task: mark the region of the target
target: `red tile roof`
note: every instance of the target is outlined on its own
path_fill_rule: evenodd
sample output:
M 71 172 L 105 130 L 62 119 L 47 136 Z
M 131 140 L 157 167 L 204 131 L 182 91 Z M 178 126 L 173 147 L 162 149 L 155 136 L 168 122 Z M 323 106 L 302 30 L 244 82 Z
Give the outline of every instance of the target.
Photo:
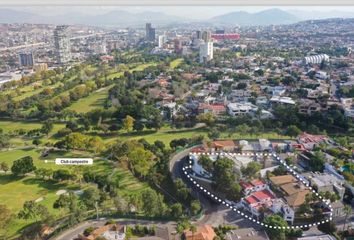
M 309 134 L 305 132 L 304 132 L 298 136 L 298 137 L 301 142 L 308 143 L 315 142 L 313 143 L 318 143 L 324 141 L 328 139 L 328 137 L 324 135 L 315 135 Z
M 245 182 L 240 182 L 241 187 L 244 189 L 248 189 L 253 188 L 253 185 L 251 183 Z
M 253 195 L 251 195 L 247 197 L 246 196 L 245 201 L 247 201 L 247 203 L 252 204 L 257 203 L 258 202 L 258 198 L 257 200 Z
M 267 190 L 261 190 L 263 191 L 258 191 L 253 193 L 252 195 L 261 201 L 269 198 L 274 198 L 273 194 Z
M 258 179 L 254 179 L 256 180 L 252 180 L 251 183 L 253 186 L 260 186 L 265 184 L 262 180 Z

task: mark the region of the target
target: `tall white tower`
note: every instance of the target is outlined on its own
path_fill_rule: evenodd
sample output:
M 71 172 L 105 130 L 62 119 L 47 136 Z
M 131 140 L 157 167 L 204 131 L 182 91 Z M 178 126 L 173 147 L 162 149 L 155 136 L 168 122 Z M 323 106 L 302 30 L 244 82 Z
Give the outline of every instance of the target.
M 54 38 L 55 54 L 57 61 L 59 64 L 63 64 L 68 63 L 71 59 L 70 39 L 69 37 L 68 30 L 68 26 L 62 25 L 60 25 L 55 28 L 54 33 Z
M 204 63 L 209 61 L 213 59 L 213 43 L 212 41 L 208 41 L 208 42 L 203 43 L 200 45 L 199 54 L 199 59 L 200 63 Z

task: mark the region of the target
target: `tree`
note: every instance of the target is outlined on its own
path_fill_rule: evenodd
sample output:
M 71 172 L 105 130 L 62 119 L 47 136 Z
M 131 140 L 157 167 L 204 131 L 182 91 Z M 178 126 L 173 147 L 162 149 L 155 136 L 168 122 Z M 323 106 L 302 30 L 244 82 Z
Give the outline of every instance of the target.
M 124 214 L 128 212 L 128 205 L 124 198 L 120 197 L 121 196 L 117 196 L 112 200 L 114 201 L 114 205 L 116 209 L 118 214 Z
M 11 168 L 12 173 L 17 176 L 18 175 L 24 175 L 33 171 L 37 169 L 36 168 L 33 163 L 33 159 L 31 156 L 27 156 L 13 162 L 13 164 Z
M 54 202 L 53 207 L 54 208 L 56 209 L 61 208 L 65 208 L 69 207 L 71 199 L 71 198 L 70 194 L 61 194 L 58 199 Z
M 100 195 L 99 190 L 95 187 L 90 187 L 86 189 L 85 189 L 82 195 L 82 199 L 84 204 L 86 205 L 88 209 L 94 209 L 97 203 L 100 199 Z
M 42 220 L 48 217 L 49 215 L 48 209 L 44 206 L 33 201 L 26 201 L 23 206 L 23 209 L 18 213 L 18 217 L 21 219 L 29 220 L 30 219 L 35 219 L 36 223 L 37 222 L 40 220 Z
M 191 208 L 191 212 L 194 216 L 195 215 L 201 210 L 201 206 L 199 201 L 197 200 L 193 200 L 191 203 L 190 210 Z
M 345 220 L 343 226 L 343 233 L 345 230 L 345 224 L 346 226 L 348 215 L 349 217 L 352 213 L 352 207 L 350 205 L 346 205 L 344 206 Z
M 134 124 L 133 129 L 138 132 L 142 131 L 143 130 L 145 126 L 144 125 L 141 121 L 135 121 Z
M 241 135 L 241 136 L 246 134 L 250 131 L 250 127 L 246 124 L 242 124 L 238 125 L 235 129 L 235 131 Z
M 89 236 L 95 229 L 93 227 L 89 227 L 85 229 L 83 233 L 85 237 L 86 235 L 86 237 Z
M 208 137 L 211 139 L 216 139 L 220 137 L 220 130 L 219 132 L 217 128 L 211 128 L 208 133 Z
M 337 228 L 336 230 L 336 225 L 334 221 L 328 221 L 330 222 L 326 222 L 323 224 L 318 225 L 318 230 L 322 231 L 323 232 L 328 234 L 332 234 L 336 232 Z
M 183 201 L 187 201 L 188 198 L 190 193 L 190 189 L 187 186 L 182 180 L 178 178 L 179 179 L 175 180 L 176 193 L 178 197 L 179 198 Z
M 60 181 L 72 180 L 76 177 L 72 174 L 71 174 L 69 170 L 65 169 L 59 169 L 53 172 L 53 179 L 62 182 Z
M 309 163 L 310 166 L 312 171 L 316 171 L 323 172 L 325 161 L 324 155 L 323 153 L 319 151 L 315 151 L 313 155 L 311 155 Z
M 247 177 L 252 178 L 256 177 L 256 174 L 261 170 L 262 166 L 257 162 L 251 162 L 244 168 L 243 166 L 241 169 L 242 174 L 246 175 Z
M 287 223 L 281 216 L 277 215 L 273 215 L 266 217 L 264 220 L 264 224 L 271 226 L 273 226 L 273 228 L 266 228 L 266 231 L 268 235 L 271 240 L 275 239 L 280 240 L 285 240 L 287 231 L 286 228 L 288 225 Z M 274 226 L 280 227 L 280 229 L 278 228 L 274 228 Z
M 171 215 L 176 218 L 177 218 L 181 217 L 183 213 L 183 209 L 182 204 L 178 203 L 176 203 L 172 205 L 171 208 Z
M 199 122 L 202 122 L 206 124 L 207 126 L 211 126 L 215 123 L 215 119 L 214 115 L 210 112 L 206 113 L 199 114 L 197 117 L 197 121 Z
M 9 224 L 13 216 L 12 217 L 11 211 L 6 207 L 8 206 L 0 204 L 0 229 L 5 229 Z
M 128 115 L 127 115 L 123 121 L 123 127 L 127 132 L 131 132 L 133 130 L 135 119 L 132 117 Z
M 146 189 L 146 190 L 142 192 L 141 196 L 142 204 L 142 208 L 146 215 L 151 216 L 160 216 L 164 214 L 166 210 L 166 205 L 163 200 L 163 196 L 155 191 L 151 189 Z
M 34 139 L 32 142 L 32 144 L 36 146 L 37 148 L 39 144 L 40 146 L 41 142 L 39 139 Z
M 286 129 L 285 134 L 291 137 L 297 137 L 301 132 L 301 131 L 298 127 L 294 125 L 291 125 Z
M 221 158 L 217 160 L 216 160 L 214 164 L 214 169 L 212 175 L 213 184 L 214 188 L 218 191 L 220 191 L 225 194 L 232 200 L 238 201 L 239 200 L 241 196 L 240 191 L 241 193 L 241 189 L 240 185 L 236 182 L 236 174 L 234 171 L 234 163 L 231 159 L 227 158 Z
M 153 162 L 154 157 L 155 157 L 153 153 L 148 150 L 145 150 L 142 146 L 131 149 L 130 151 L 127 155 L 129 163 L 130 163 L 130 168 L 134 174 L 138 174 L 138 176 L 142 177 L 146 177 L 148 174 L 150 169 L 154 164 L 154 160 Z
M 44 122 L 44 123 L 41 129 L 41 131 L 42 133 L 47 135 L 52 131 L 53 127 L 53 123 L 49 121 L 48 121 Z
M 6 174 L 9 169 L 9 167 L 7 163 L 5 162 L 1 162 L 0 166 L 0 170 L 4 171 L 5 173 Z
M 198 158 L 198 163 L 207 171 L 210 173 L 212 173 L 213 169 L 213 165 L 214 165 L 213 161 L 206 155 L 201 155 L 199 159 Z
M 165 145 L 162 141 L 158 140 L 157 139 L 154 143 L 155 146 L 162 151 L 165 149 Z

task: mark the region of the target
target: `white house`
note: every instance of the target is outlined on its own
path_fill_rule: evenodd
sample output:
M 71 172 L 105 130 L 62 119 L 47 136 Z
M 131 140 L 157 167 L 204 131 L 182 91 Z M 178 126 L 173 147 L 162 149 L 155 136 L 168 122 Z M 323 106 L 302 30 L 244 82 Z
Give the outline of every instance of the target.
M 251 103 L 247 102 L 245 103 L 229 103 L 227 106 L 227 110 L 230 116 L 241 116 L 243 115 L 254 114 L 258 109 L 259 108 Z

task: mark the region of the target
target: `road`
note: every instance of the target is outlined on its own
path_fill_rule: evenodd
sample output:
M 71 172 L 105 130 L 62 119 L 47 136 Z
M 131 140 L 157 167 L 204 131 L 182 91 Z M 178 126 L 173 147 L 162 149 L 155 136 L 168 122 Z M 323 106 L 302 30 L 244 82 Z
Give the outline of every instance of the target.
M 260 226 L 250 221 L 243 218 L 239 215 L 230 209 L 223 205 L 218 204 L 213 201 L 208 197 L 199 191 L 183 174 L 182 169 L 184 162 L 188 160 L 189 152 L 196 146 L 186 149 L 176 154 L 171 158 L 169 166 L 172 178 L 173 179 L 181 178 L 192 189 L 191 193 L 193 194 L 195 198 L 199 199 L 204 210 L 204 216 L 193 223 L 200 225 L 208 224 L 213 226 L 226 225 L 238 225 L 240 228 L 245 227 L 253 227 L 256 229 L 260 229 Z
M 51 239 L 54 240 L 72 240 L 76 238 L 80 234 L 82 234 L 85 229 L 89 227 L 99 227 L 104 226 L 107 221 L 107 219 L 102 219 L 98 220 L 92 220 L 86 221 L 73 228 L 71 228 L 65 231 L 58 236 Z M 169 222 L 155 221 L 145 220 L 123 219 L 113 219 L 123 225 L 137 225 L 135 224 L 144 225 L 154 225 L 162 227 L 166 227 L 172 232 L 174 231 L 176 227 L 176 223 L 174 222 Z

